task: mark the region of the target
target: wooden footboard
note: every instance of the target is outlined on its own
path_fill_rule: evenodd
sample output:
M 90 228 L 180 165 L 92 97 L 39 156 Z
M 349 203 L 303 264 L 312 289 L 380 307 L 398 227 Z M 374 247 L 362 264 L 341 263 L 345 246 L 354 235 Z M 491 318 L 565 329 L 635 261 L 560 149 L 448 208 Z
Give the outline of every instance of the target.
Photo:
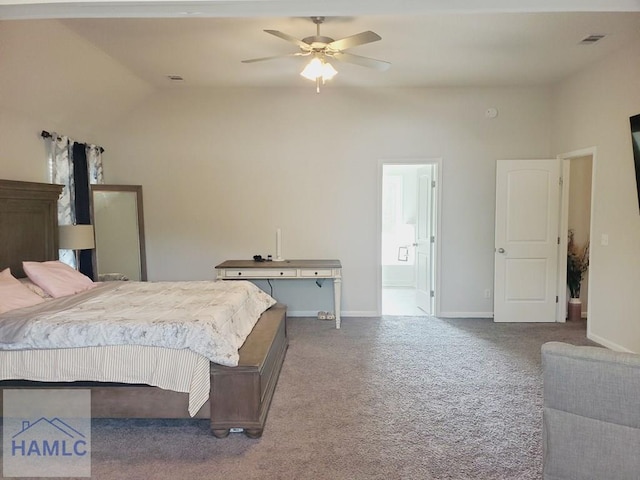
M 277 305 L 265 312 L 259 324 L 254 327 L 251 335 L 239 351 L 240 358 L 238 367 L 227 367 L 215 364 L 211 366 L 210 420 L 213 434 L 218 437 L 227 436 L 231 428 L 243 428 L 246 435 L 252 438 L 257 438 L 261 436 L 284 358 L 288 343 L 286 332 L 286 309 Z
M 238 367 L 226 367 L 211 363 L 211 383 L 209 399 L 194 418 L 210 418 L 212 433 L 218 437 L 225 437 L 233 428 L 243 429 L 246 435 L 254 439 L 261 436 L 288 344 L 286 328 L 286 309 L 284 305 L 277 304 L 264 312 L 239 351 L 240 358 Z M 39 382 L 19 380 L 0 381 L 0 389 L 35 388 L 91 388 L 92 418 L 188 418 L 188 394 L 170 391 L 146 385 L 93 382 Z M 2 397 L 0 393 L 0 408 L 2 405 Z

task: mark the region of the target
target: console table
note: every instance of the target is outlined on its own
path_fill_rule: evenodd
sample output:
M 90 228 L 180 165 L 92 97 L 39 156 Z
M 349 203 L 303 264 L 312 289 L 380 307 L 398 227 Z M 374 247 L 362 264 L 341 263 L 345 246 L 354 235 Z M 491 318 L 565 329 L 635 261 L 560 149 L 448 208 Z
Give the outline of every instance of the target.
M 217 272 L 217 279 L 221 280 L 240 279 L 256 280 L 291 279 L 299 279 L 306 280 L 317 278 L 332 279 L 334 287 L 334 303 L 336 327 L 339 330 L 341 323 L 341 262 L 337 260 L 294 260 L 257 262 L 252 260 L 228 260 L 216 266 Z

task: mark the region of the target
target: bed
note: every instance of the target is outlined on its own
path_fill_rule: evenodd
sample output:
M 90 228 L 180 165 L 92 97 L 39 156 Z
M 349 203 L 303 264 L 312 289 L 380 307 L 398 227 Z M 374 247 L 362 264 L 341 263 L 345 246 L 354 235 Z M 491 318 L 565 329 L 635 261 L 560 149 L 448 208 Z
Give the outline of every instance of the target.
M 225 437 L 232 430 L 241 430 L 251 438 L 261 437 L 288 343 L 286 328 L 286 307 L 264 299 L 266 294 L 253 291 L 253 284 L 220 281 L 216 282 L 106 282 L 81 292 L 0 314 L 0 389 L 31 388 L 91 388 L 92 416 L 98 418 L 209 418 L 212 432 L 216 437 Z M 41 183 L 0 180 L 0 272 L 9 270 L 18 280 L 26 277 L 22 262 L 40 267 L 57 259 L 57 202 L 62 186 Z M 196 322 L 198 330 L 189 330 L 173 320 L 159 322 L 158 317 L 169 315 L 176 308 L 219 315 L 240 310 L 231 303 L 238 297 L 243 309 L 256 318 L 247 320 L 225 319 L 223 325 L 232 332 L 231 340 L 218 341 L 216 337 L 205 337 L 209 330 L 223 330 L 218 326 L 210 328 Z M 51 320 L 40 340 L 19 341 L 22 331 L 36 331 Z M 23 365 L 25 356 L 38 367 L 24 373 L 12 365 Z M 171 330 L 153 334 L 146 326 L 158 323 Z M 82 323 L 83 316 L 93 312 L 102 323 Z M 163 303 L 154 314 L 145 295 L 151 295 L 155 303 Z M 71 367 L 54 371 L 40 367 L 54 364 Z M 103 322 L 119 324 L 120 331 L 107 330 Z M 43 339 L 64 338 L 65 342 L 48 344 Z M 175 289 L 176 295 L 175 306 L 167 300 Z M 169 347 L 155 340 L 172 338 Z M 110 331 L 97 341 L 96 333 Z M 94 360 L 98 366 L 94 371 L 89 368 Z M 143 311 L 150 317 L 138 318 Z M 149 370 L 144 366 L 148 363 L 155 366 Z M 86 367 L 77 372 L 79 363 Z M 124 344 L 117 337 L 128 339 Z

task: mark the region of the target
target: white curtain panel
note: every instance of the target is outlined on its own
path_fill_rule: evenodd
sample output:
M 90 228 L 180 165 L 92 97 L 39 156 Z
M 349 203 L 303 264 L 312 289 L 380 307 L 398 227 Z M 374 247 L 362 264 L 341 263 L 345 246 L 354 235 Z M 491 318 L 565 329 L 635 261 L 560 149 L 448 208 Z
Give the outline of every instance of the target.
M 102 154 L 103 149 L 101 147 L 94 145 L 87 145 L 86 148 L 87 161 L 89 172 L 89 182 L 92 184 L 100 184 L 104 183 L 103 173 Z

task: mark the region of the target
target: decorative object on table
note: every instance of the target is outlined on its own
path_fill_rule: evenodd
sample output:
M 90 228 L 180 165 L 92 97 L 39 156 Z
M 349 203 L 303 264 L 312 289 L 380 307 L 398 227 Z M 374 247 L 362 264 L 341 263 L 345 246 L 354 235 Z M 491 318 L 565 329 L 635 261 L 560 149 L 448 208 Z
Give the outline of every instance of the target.
M 567 284 L 570 292 L 570 296 L 568 312 L 568 319 L 571 321 L 581 319 L 581 314 L 582 304 L 580 298 L 580 293 L 581 285 L 589 266 L 589 244 L 588 240 L 582 248 L 575 243 L 574 236 L 574 232 L 571 228 L 568 235 L 567 256 Z
M 284 259 L 281 254 L 282 252 L 282 236 L 281 229 L 277 227 L 276 232 L 276 255 L 275 259 L 272 260 L 275 261 L 284 261 Z
M 73 225 L 61 225 L 58 227 L 59 233 L 59 249 L 65 249 L 74 250 L 76 262 L 75 268 L 79 271 L 79 250 L 95 249 L 94 229 L 92 225 L 81 225 L 75 224 Z

